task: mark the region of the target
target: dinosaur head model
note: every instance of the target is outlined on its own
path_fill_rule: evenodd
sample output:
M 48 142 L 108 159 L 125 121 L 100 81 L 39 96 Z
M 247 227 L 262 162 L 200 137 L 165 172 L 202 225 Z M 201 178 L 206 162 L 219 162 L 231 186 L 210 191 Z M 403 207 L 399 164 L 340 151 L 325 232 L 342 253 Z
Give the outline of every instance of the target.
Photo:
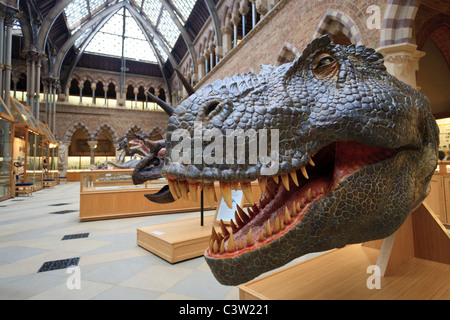
M 327 35 L 312 41 L 295 61 L 278 67 L 264 65 L 260 74 L 242 74 L 216 81 L 193 94 L 174 109 L 169 121 L 165 145 L 164 164 L 161 173 L 169 181 L 169 190 L 175 199 L 202 188 L 207 198 L 213 198 L 213 183 L 219 181 L 223 198 L 229 204 L 231 189 L 242 189 L 251 205 L 246 212 L 239 207 L 229 229 L 222 227 L 222 233 L 213 233 L 205 258 L 215 277 L 222 284 L 235 285 L 248 281 L 267 271 L 277 268 L 302 255 L 386 237 L 398 229 L 411 211 L 421 203 L 429 191 L 429 183 L 437 164 L 438 128 L 430 110 L 428 99 L 414 89 L 387 73 L 382 56 L 374 50 L 363 46 L 342 46 L 333 44 Z M 266 145 L 257 144 L 258 148 L 266 147 L 265 156 L 228 158 L 229 153 L 220 150 L 212 141 L 224 143 L 232 131 L 250 132 L 251 128 L 260 138 L 266 136 Z M 251 155 L 252 139 L 250 134 L 230 150 L 236 155 L 240 147 Z M 253 199 L 249 190 L 251 181 L 258 181 L 262 192 L 261 199 Z M 180 128 L 191 135 L 192 149 L 181 142 Z M 212 132 L 207 140 L 195 141 L 195 131 Z M 198 158 L 196 151 L 201 150 L 203 158 Z

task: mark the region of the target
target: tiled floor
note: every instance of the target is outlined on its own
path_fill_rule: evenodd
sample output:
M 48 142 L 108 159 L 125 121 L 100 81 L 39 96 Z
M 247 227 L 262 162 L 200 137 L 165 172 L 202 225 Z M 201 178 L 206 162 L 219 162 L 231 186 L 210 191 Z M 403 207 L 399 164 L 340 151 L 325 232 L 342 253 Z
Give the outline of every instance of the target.
M 80 222 L 78 218 L 79 202 L 79 183 L 72 182 L 36 192 L 31 197 L 21 196 L 11 200 L 0 202 L 0 299 L 206 299 L 210 300 L 239 299 L 237 287 L 223 286 L 216 281 L 202 256 L 173 265 L 140 247 L 136 243 L 136 228 L 140 227 L 183 219 L 199 217 L 199 212 L 185 213 L 85 222 Z M 77 263 L 77 267 L 65 265 L 67 261 Z M 295 260 L 295 262 L 314 256 L 310 255 Z M 72 239 L 62 240 L 67 235 L 73 235 Z

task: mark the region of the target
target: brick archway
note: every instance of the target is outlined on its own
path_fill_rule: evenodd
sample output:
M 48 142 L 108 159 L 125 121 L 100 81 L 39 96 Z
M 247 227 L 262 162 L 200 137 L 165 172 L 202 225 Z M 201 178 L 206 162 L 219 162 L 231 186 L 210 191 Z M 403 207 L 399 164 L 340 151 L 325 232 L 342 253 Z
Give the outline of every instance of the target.
M 92 140 L 92 134 L 89 129 L 84 122 L 80 121 L 79 121 L 70 126 L 69 129 L 65 133 L 63 141 L 71 141 L 73 135 L 75 131 L 79 129 L 83 130 L 88 138 L 89 141 Z
M 328 34 L 331 36 L 338 35 L 336 34 L 341 33 L 348 37 L 353 44 L 358 45 L 362 45 L 362 42 L 360 32 L 355 22 L 348 16 L 344 13 L 338 10 L 327 10 L 320 22 L 314 34 L 313 39 L 317 38 L 323 35 Z
M 383 20 L 380 41 L 380 46 L 382 47 L 395 44 L 404 43 L 414 43 L 413 36 L 414 20 L 420 4 L 420 0 L 389 0 Z

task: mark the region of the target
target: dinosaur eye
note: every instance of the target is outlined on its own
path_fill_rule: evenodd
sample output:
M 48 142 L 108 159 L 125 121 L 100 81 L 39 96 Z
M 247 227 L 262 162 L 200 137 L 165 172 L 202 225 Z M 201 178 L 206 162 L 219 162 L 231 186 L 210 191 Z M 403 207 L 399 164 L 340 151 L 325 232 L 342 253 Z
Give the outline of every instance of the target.
M 335 79 L 340 67 L 334 57 L 327 53 L 321 53 L 314 58 L 312 62 L 312 71 L 315 77 L 320 80 L 331 79 Z
M 206 117 L 210 115 L 217 107 L 219 104 L 220 103 L 215 101 L 208 105 L 208 106 L 205 110 L 205 115 Z
M 324 67 L 329 65 L 335 61 L 331 56 L 328 56 L 321 58 L 317 64 L 316 68 Z

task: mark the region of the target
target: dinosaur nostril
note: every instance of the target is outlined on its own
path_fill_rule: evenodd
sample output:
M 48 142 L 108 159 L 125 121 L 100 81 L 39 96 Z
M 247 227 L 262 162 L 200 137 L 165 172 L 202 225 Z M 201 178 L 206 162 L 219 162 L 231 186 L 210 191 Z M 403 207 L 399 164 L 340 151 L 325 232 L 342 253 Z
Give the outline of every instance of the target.
M 216 109 L 219 104 L 219 102 L 212 102 L 211 104 L 206 107 L 205 112 L 205 117 L 207 117 Z

